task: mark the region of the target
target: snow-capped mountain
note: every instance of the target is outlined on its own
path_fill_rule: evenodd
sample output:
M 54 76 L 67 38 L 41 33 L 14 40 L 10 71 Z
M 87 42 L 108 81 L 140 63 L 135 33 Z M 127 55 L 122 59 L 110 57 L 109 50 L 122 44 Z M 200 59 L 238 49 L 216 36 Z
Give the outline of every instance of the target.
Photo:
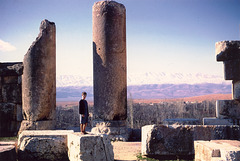
M 128 74 L 127 83 L 129 85 L 133 85 L 154 84 L 164 84 L 168 83 L 169 84 L 185 84 L 183 83 L 189 84 L 210 83 L 228 83 L 224 79 L 222 75 L 213 75 L 198 73 L 193 74 L 175 73 L 168 73 L 160 72 L 158 73 L 149 72 L 145 73 L 139 73 L 141 74 L 132 73 Z M 78 86 L 93 86 L 93 77 L 91 76 L 71 75 L 60 75 L 62 76 L 57 76 L 57 87 Z
M 59 75 L 61 76 L 57 76 L 56 81 L 56 86 L 59 87 L 76 86 L 92 86 L 93 84 L 93 77 L 89 76 L 73 75 Z

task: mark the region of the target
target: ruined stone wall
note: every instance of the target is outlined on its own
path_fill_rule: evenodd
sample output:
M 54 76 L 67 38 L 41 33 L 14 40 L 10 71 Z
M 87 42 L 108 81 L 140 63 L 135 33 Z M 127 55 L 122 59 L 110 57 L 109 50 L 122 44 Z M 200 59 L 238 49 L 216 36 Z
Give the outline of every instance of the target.
M 214 117 L 216 113 L 216 101 L 205 101 L 200 103 L 195 102 L 191 103 L 181 102 L 166 102 L 153 104 L 149 104 L 145 103 L 145 104 L 134 103 L 128 102 L 128 113 L 127 124 L 129 128 L 136 129 L 140 130 L 142 126 L 153 124 L 158 124 L 162 123 L 164 119 L 179 118 L 195 118 L 200 120 L 202 122 L 203 117 Z M 68 129 L 71 127 L 75 127 L 79 126 L 79 119 L 78 108 L 77 106 L 69 107 L 64 107 L 58 106 L 56 113 L 57 113 L 56 117 L 56 129 Z M 93 109 L 93 107 L 89 106 L 90 117 L 89 120 L 89 126 L 91 125 Z
M 0 63 L 0 136 L 14 136 L 17 134 L 20 124 L 22 120 L 22 94 L 21 85 L 22 79 L 21 79 L 23 72 L 23 67 L 22 63 Z
M 127 121 L 128 123 L 128 127 L 132 128 L 133 129 L 141 129 L 142 126 L 163 123 L 164 118 L 165 119 L 180 118 L 194 118 L 199 119 L 202 123 L 202 119 L 205 117 L 215 117 L 216 113 L 216 102 L 214 101 L 204 101 L 200 103 L 194 102 L 166 102 L 151 104 L 146 104 L 132 103 L 128 102 L 128 117 Z

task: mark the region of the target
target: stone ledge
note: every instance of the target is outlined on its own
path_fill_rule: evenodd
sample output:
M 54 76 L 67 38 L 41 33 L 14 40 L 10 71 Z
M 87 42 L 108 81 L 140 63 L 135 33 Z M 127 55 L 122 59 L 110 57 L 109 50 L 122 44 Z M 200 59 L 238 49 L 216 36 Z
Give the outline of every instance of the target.
M 16 155 L 15 142 L 0 142 L 0 160 L 3 161 L 16 161 Z
M 235 120 L 231 119 L 221 119 L 214 117 L 206 117 L 208 118 L 203 118 L 203 125 L 235 125 L 238 123 L 233 121 Z
M 239 126 L 235 126 L 213 125 L 159 125 L 148 125 L 143 127 L 142 128 L 142 154 L 145 155 L 159 156 L 164 155 L 170 155 L 174 156 L 179 155 L 194 155 L 194 140 L 217 140 L 221 139 L 236 140 L 240 138 Z
M 179 125 L 200 125 L 201 123 L 199 119 L 187 118 L 177 118 L 175 119 L 164 119 L 163 122 L 164 125 L 174 125 L 172 124 Z
M 200 161 L 219 160 L 227 160 L 236 161 L 240 160 L 240 141 L 234 140 L 212 140 L 210 141 L 194 141 L 195 157 L 195 161 Z

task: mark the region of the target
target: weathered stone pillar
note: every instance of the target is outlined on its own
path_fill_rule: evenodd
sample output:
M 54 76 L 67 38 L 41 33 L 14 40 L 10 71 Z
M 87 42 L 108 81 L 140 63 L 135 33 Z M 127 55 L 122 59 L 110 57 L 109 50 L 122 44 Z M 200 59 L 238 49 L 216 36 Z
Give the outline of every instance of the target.
M 127 115 L 127 86 L 126 63 L 126 10 L 124 5 L 118 3 L 113 1 L 101 1 L 95 3 L 92 10 L 93 26 L 93 56 L 94 78 L 94 113 L 95 121 L 94 126 L 103 125 L 108 128 L 112 129 L 118 127 L 127 127 L 125 122 Z
M 217 118 L 222 119 L 231 119 L 238 124 L 239 124 L 240 114 L 240 107 L 239 109 L 240 103 L 240 82 L 239 84 L 240 78 L 240 41 L 222 41 L 216 43 L 216 57 L 217 61 L 223 61 L 224 65 L 224 74 L 225 80 L 232 80 L 232 99 L 234 100 L 218 100 L 216 105 L 216 114 Z
M 40 32 L 38 36 L 29 49 L 27 53 L 24 57 L 23 63 L 24 67 L 22 79 L 22 88 L 23 114 L 24 120 L 22 123 L 20 132 L 21 130 L 28 129 L 34 130 L 39 129 L 53 129 L 54 127 L 55 114 L 56 104 L 56 31 L 55 24 L 46 20 L 42 20 L 40 27 Z

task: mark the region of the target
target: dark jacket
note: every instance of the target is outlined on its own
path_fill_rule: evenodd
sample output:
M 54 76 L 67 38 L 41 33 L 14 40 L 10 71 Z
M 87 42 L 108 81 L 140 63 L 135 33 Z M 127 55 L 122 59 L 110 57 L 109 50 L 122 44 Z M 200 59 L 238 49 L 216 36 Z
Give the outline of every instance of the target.
M 79 114 L 85 114 L 85 107 L 84 100 L 82 98 L 79 102 Z

